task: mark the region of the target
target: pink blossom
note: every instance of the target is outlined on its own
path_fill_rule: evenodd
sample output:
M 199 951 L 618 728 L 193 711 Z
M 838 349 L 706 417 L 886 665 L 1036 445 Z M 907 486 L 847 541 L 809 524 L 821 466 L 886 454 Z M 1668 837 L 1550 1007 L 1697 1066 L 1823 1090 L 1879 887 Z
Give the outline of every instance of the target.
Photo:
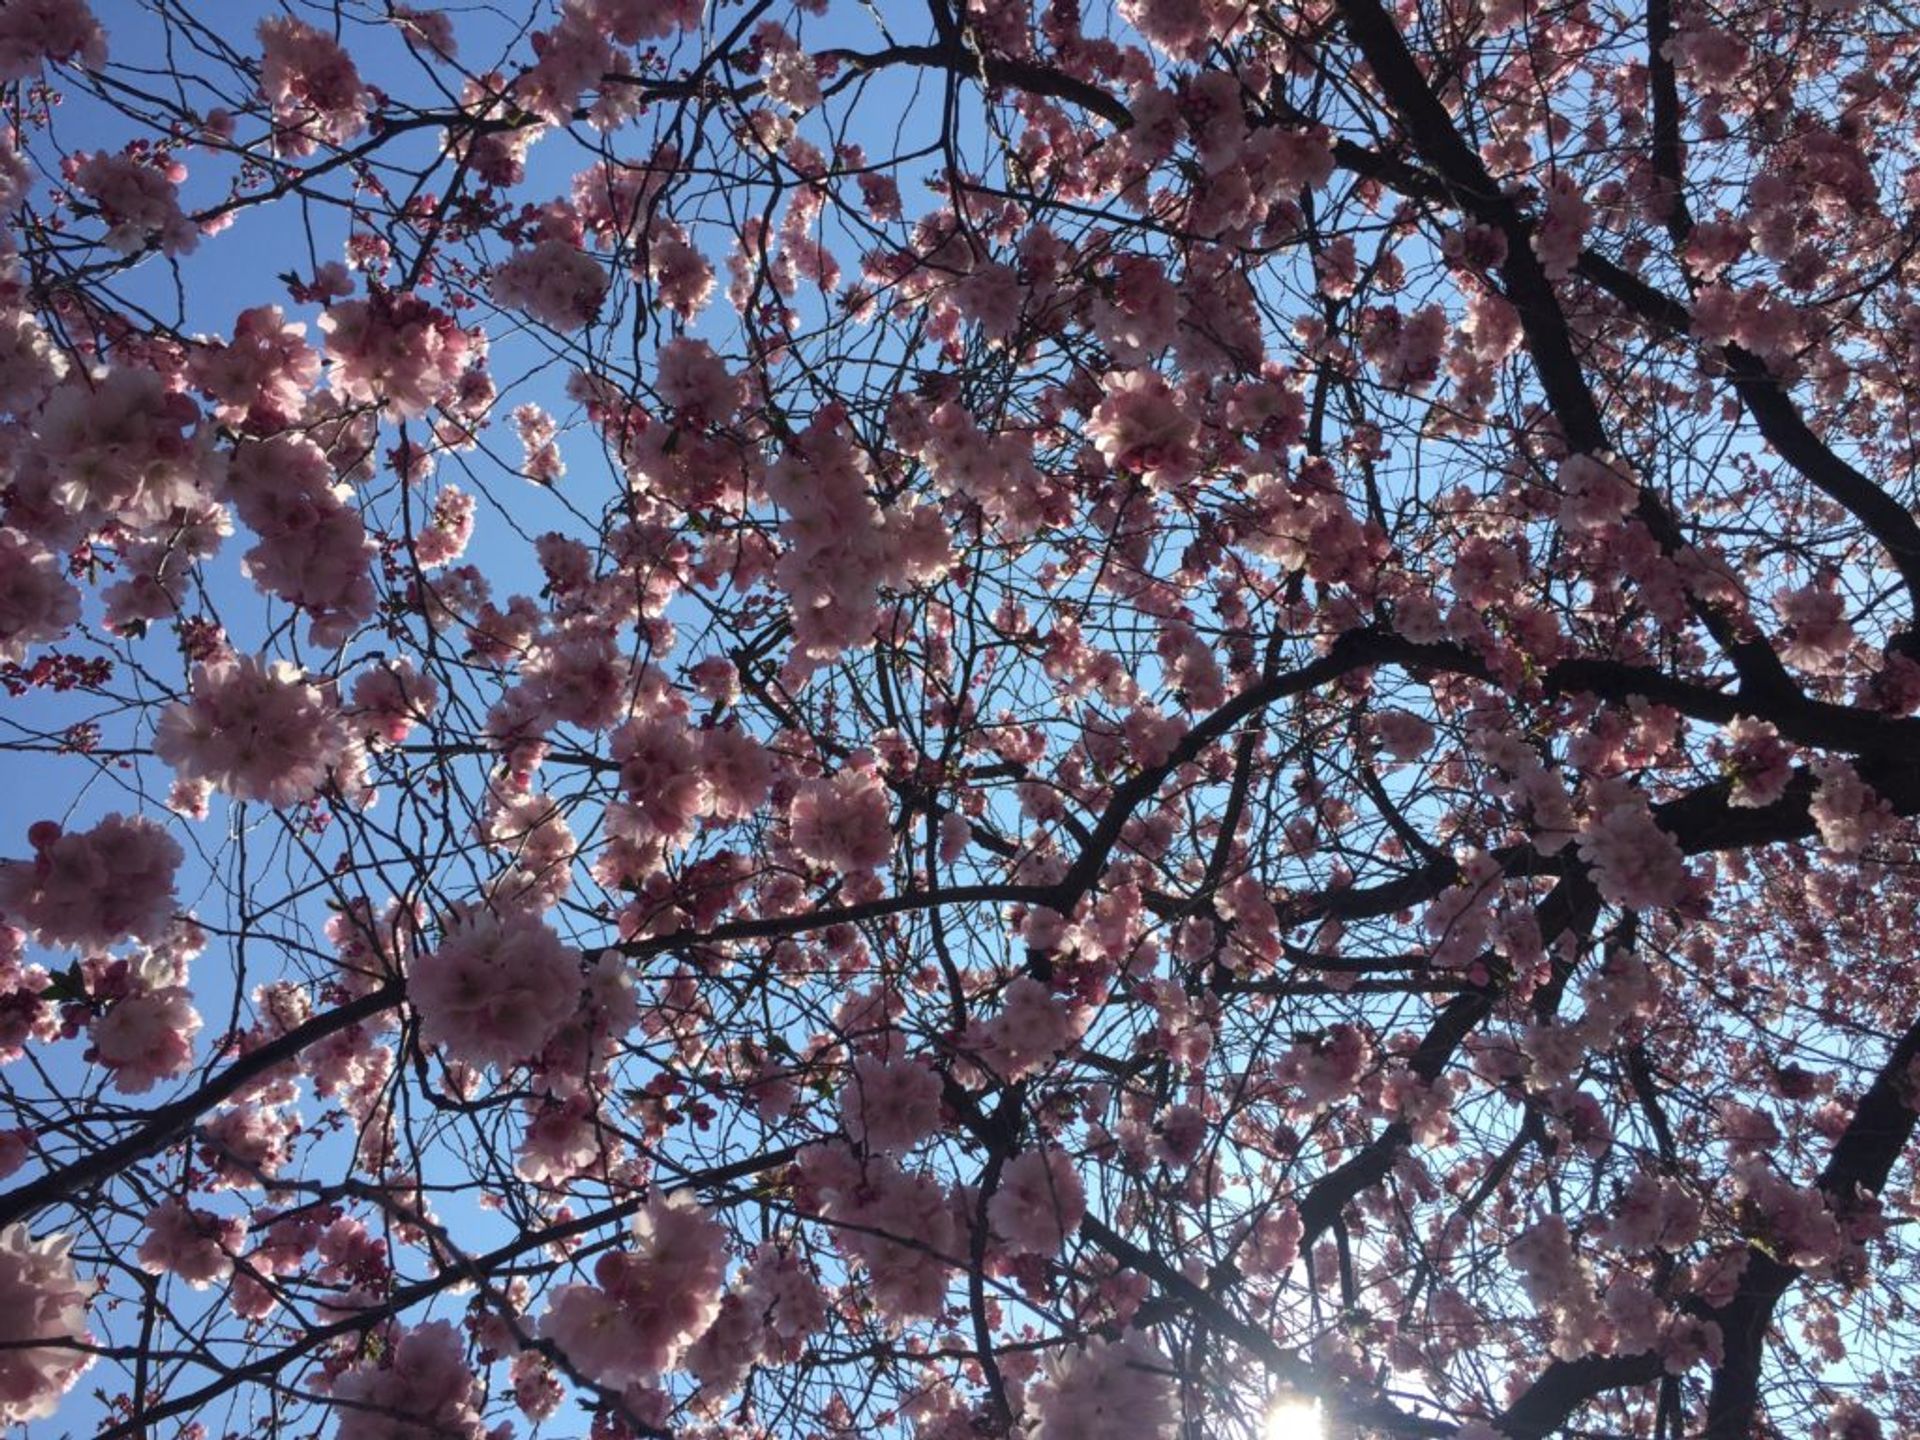
M 705 341 L 682 337 L 665 344 L 658 355 L 656 387 L 662 397 L 686 418 L 723 425 L 733 419 L 743 400 L 744 387 Z
M 166 255 L 183 255 L 195 249 L 200 233 L 180 208 L 177 182 L 186 172 L 179 163 L 151 163 L 134 155 L 101 153 L 74 157 L 71 177 L 76 188 L 92 200 L 109 226 L 101 243 L 121 254 L 133 254 L 151 247 Z
M 1617 457 L 1608 453 L 1598 456 L 1575 454 L 1560 463 L 1557 479 L 1563 495 L 1560 513 L 1561 524 L 1573 530 L 1593 530 L 1625 518 L 1638 502 L 1637 482 Z
M 498 303 L 526 311 L 534 320 L 558 330 L 576 330 L 594 320 L 610 281 L 604 264 L 564 240 L 549 237 L 514 255 L 494 270 L 491 281 L 492 294 Z
M 1053 1357 L 1043 1378 L 1033 1388 L 1028 1399 L 1039 1420 L 1033 1440 L 1170 1440 L 1180 1432 L 1178 1373 L 1146 1334 L 1131 1331 L 1115 1341 L 1093 1339 L 1082 1349 L 1062 1351 Z
M 174 878 L 185 855 L 178 844 L 152 819 L 109 815 L 85 832 L 63 832 L 49 821 L 33 828 L 28 837 L 37 850 L 34 860 L 0 862 L 0 908 L 29 927 L 43 944 L 88 949 L 111 946 L 129 938 L 153 941 L 162 938 L 175 912 Z
M 187 779 L 204 779 L 236 800 L 258 800 L 280 808 L 309 800 L 346 756 L 347 737 L 338 711 L 291 665 L 243 656 L 196 667 L 188 700 L 170 706 L 162 716 L 154 739 L 154 752 Z
M 881 588 L 930 582 L 945 574 L 951 562 L 951 542 L 938 508 L 899 497 L 884 511 L 869 494 L 870 463 L 852 441 L 843 413 L 832 407 L 821 414 L 765 475 L 767 495 L 787 513 L 780 532 L 786 547 L 775 568 L 775 580 L 791 600 L 798 662 L 811 663 L 872 643 Z
M 945 1189 L 933 1175 L 905 1170 L 890 1158 L 870 1156 L 862 1164 L 842 1147 L 819 1146 L 810 1151 L 803 1168 L 808 1184 L 820 1195 L 822 1213 L 834 1226 L 835 1244 L 864 1268 L 874 1303 L 888 1317 L 900 1323 L 935 1315 L 944 1304 L 952 1266 L 962 1251 L 961 1230 Z
M 511 868 L 489 882 L 487 893 L 495 908 L 546 909 L 559 902 L 571 886 L 571 872 L 578 845 L 560 807 L 550 797 L 538 791 L 496 786 L 490 795 L 487 808 L 476 830 L 488 846 L 511 857 Z
M 874 767 L 850 766 L 832 777 L 806 783 L 795 796 L 789 814 L 794 849 L 809 861 L 837 870 L 852 872 L 870 871 L 884 864 L 893 852 L 890 799 Z
M 688 839 L 699 814 L 707 807 L 709 784 L 699 763 L 702 741 L 669 706 L 661 706 L 650 718 L 626 720 L 613 734 L 609 755 L 619 767 L 620 782 L 632 806 L 627 813 L 637 834 L 656 835 L 676 846 Z M 725 744 L 714 745 L 716 756 L 725 758 Z M 762 771 L 760 798 L 765 796 L 766 771 Z
M 1005 341 L 1014 335 L 1025 307 L 1028 293 L 1014 267 L 992 262 L 978 266 L 954 288 L 953 296 L 968 319 L 978 326 L 984 336 L 997 341 Z
M 1611 1215 L 1594 1232 L 1607 1243 L 1626 1253 L 1634 1255 L 1657 1247 L 1677 1254 L 1698 1239 L 1703 1206 L 1677 1181 L 1642 1171 L 1633 1178 L 1621 1195 Z
M 50 499 L 86 527 L 112 521 L 142 532 L 172 520 L 178 510 L 192 511 L 206 503 L 206 484 L 215 468 L 210 433 L 194 431 L 201 417 L 191 398 L 169 390 L 166 378 L 154 370 L 123 367 L 68 377 L 49 397 L 37 421 L 32 459 Z
M 1434 745 L 1435 733 L 1433 727 L 1420 717 L 1408 711 L 1394 709 L 1379 712 L 1373 718 L 1373 729 L 1382 746 L 1393 759 L 1404 763 L 1417 760 Z
M 715 288 L 713 268 L 704 255 L 688 239 L 679 227 L 668 222 L 655 222 L 648 247 L 648 273 L 654 284 L 659 304 L 689 321 L 706 306 Z
M 413 556 L 422 569 L 434 569 L 447 565 L 464 554 L 473 534 L 476 501 L 472 495 L 452 485 L 444 485 L 436 496 L 427 522 L 412 539 Z M 476 646 L 489 652 L 502 649 L 508 653 L 525 647 L 513 644 L 504 637 L 490 637 L 487 643 Z M 524 628 L 530 633 L 533 627 L 530 616 Z
M 581 999 L 580 955 L 536 917 L 521 913 L 503 917 L 481 911 L 453 924 L 444 942 L 415 961 L 408 979 L 409 998 L 420 1016 L 422 1039 L 444 1047 L 452 1057 L 473 1064 L 506 1068 L 536 1056 L 573 1015 Z
M 31 646 L 60 640 L 80 618 L 80 595 L 66 578 L 59 558 L 18 531 L 0 527 L 0 662 L 17 662 L 25 658 Z
M 1885 1431 L 1878 1417 L 1858 1401 L 1851 1398 L 1843 1398 L 1835 1402 L 1826 1419 L 1824 1428 L 1827 1440 L 1883 1440 Z
M 1476 535 L 1467 537 L 1460 542 L 1456 560 L 1450 572 L 1451 582 L 1460 601 L 1472 607 L 1483 608 L 1510 597 L 1520 582 L 1523 558 L 1511 544 Z
M 422 415 L 449 396 L 468 360 L 469 337 L 443 312 L 414 295 L 377 292 L 365 300 L 343 300 L 330 307 L 319 320 L 331 364 L 327 383 L 339 394 L 351 400 L 383 405 L 402 418 Z
M 1836 1219 L 1826 1193 L 1816 1187 L 1797 1185 L 1779 1173 L 1768 1154 L 1750 1153 L 1736 1159 L 1731 1169 L 1733 1194 L 1761 1228 L 1768 1250 L 1781 1261 L 1823 1274 L 1829 1273 L 1851 1246 Z
M 1816 583 L 1793 589 L 1783 589 L 1775 593 L 1774 604 L 1784 627 L 1785 641 L 1780 652 L 1786 661 L 1816 674 L 1832 674 L 1842 670 L 1855 639 L 1853 630 L 1845 615 L 1845 600 L 1830 583 Z
M 315 640 L 337 644 L 374 612 L 376 598 L 368 568 L 375 552 L 347 487 L 336 484 L 325 452 L 305 438 L 278 436 L 237 446 L 228 469 L 227 490 L 243 522 L 261 538 L 243 559 L 243 570 L 258 587 L 304 609 L 314 617 Z
M 1161 489 L 1172 488 L 1191 478 L 1198 462 L 1192 448 L 1195 426 L 1172 387 L 1157 373 L 1147 370 L 1112 373 L 1104 377 L 1105 395 L 1088 420 L 1087 432 L 1102 456 L 1117 469 L 1139 473 L 1148 484 Z
M 1163 715 L 1153 706 L 1139 706 L 1130 710 L 1122 726 L 1131 761 L 1140 768 L 1150 770 L 1166 765 L 1174 756 L 1178 745 L 1189 727 L 1179 715 Z
M 856 1058 L 840 1098 L 844 1126 L 850 1138 L 874 1152 L 903 1152 L 933 1132 L 940 1122 L 942 1088 L 938 1074 L 920 1060 L 888 1060 L 875 1055 Z
M 716 1319 L 687 1351 L 684 1360 L 686 1370 L 700 1383 L 701 1391 L 694 1404 L 704 1412 L 717 1410 L 720 1399 L 739 1390 L 760 1355 L 761 1326 L 758 1318 L 740 1295 L 725 1295 Z
M 1046 986 L 1028 976 L 1019 976 L 1008 985 L 1002 997 L 1002 1010 L 985 1025 L 986 1060 L 1001 1078 L 1013 1080 L 1042 1068 L 1073 1043 L 1077 1033 L 1066 1009 Z
M 203 1023 L 186 988 L 159 975 L 115 1001 L 90 1027 L 93 1057 L 112 1073 L 115 1088 L 124 1093 L 139 1094 L 151 1089 L 157 1081 L 178 1078 L 193 1066 L 193 1040 Z
M 1117 261 L 1111 283 L 1111 299 L 1103 295 L 1089 308 L 1089 326 L 1117 363 L 1130 366 L 1144 365 L 1174 342 L 1179 316 L 1179 291 L 1167 278 L 1162 264 L 1148 256 L 1125 256 Z
M 25 932 L 0 922 L 0 1065 L 19 1058 L 29 1040 L 46 1042 L 59 1036 L 61 1028 L 55 1007 L 46 994 L 51 977 L 43 967 L 21 963 L 26 941 Z M 14 1148 L 9 1141 L 9 1156 Z
M 753 39 L 762 58 L 762 67 L 766 74 L 766 93 L 795 114 L 805 113 L 819 105 L 821 97 L 818 73 L 814 63 L 784 27 L 775 22 L 766 22 L 756 28 Z
M 577 1367 L 603 1385 L 647 1384 L 677 1367 L 690 1346 L 719 1316 L 727 1265 L 725 1233 L 686 1191 L 656 1191 L 635 1221 L 633 1249 L 606 1253 L 596 1265 L 597 1286 L 569 1285 L 556 1290 L 539 1328 Z
M 634 689 L 631 667 L 611 634 L 597 625 L 583 624 L 559 630 L 533 646 L 522 670 L 544 713 L 553 720 L 594 730 L 606 730 L 620 721 L 634 703 Z
M 514 1355 L 510 1370 L 514 1400 L 520 1411 L 536 1424 L 549 1418 L 558 1411 L 566 1396 L 566 1387 L 555 1373 L 546 1357 L 533 1350 L 524 1350 Z
M 1731 748 L 1727 763 L 1733 779 L 1727 802 L 1734 807 L 1757 808 L 1773 804 L 1783 796 L 1792 778 L 1792 749 L 1781 740 L 1775 727 L 1769 723 L 1740 715 L 1727 724 L 1726 733 Z
M 698 731 L 700 757 L 699 772 L 704 781 L 708 812 L 721 821 L 745 820 L 767 799 L 773 776 L 773 761 L 766 749 L 743 728 L 721 726 Z
M 239 1217 L 220 1217 L 207 1210 L 192 1208 L 180 1199 L 168 1199 L 151 1211 L 145 1221 L 147 1233 L 136 1254 L 141 1266 L 151 1274 L 173 1274 L 198 1290 L 230 1274 L 248 1228 L 245 1220 Z
M 1657 1343 L 1666 1373 L 1679 1376 L 1702 1362 L 1717 1367 L 1724 1362 L 1724 1333 L 1717 1322 L 1682 1313 L 1667 1315 Z
M 566 474 L 566 467 L 557 443 L 558 425 L 548 413 L 536 405 L 529 403 L 515 407 L 511 419 L 524 451 L 521 471 L 529 479 L 542 484 L 555 484 Z
M 614 1298 L 596 1285 L 567 1283 L 553 1290 L 539 1325 L 541 1336 L 555 1345 L 573 1367 L 600 1383 L 618 1386 L 649 1378 L 638 1366 L 631 1329 Z
M 590 0 L 569 0 L 562 11 L 559 25 L 534 33 L 533 44 L 538 61 L 515 82 L 514 93 L 521 106 L 553 126 L 569 124 L 584 93 L 598 87 L 602 76 L 617 68 L 621 62 Z
M 1563 1216 L 1547 1215 L 1507 1246 L 1507 1260 L 1522 1277 L 1522 1285 L 1535 1307 L 1553 1322 L 1552 1354 L 1560 1359 L 1576 1359 L 1597 1342 L 1604 1321 L 1589 1268 L 1578 1255 L 1571 1232 Z
M 68 1256 L 70 1237 L 54 1236 L 34 1242 L 23 1224 L 13 1224 L 0 1231 L 0 1423 L 19 1424 L 52 1416 L 60 1399 L 93 1362 L 93 1357 L 72 1347 L 71 1342 L 91 1340 L 86 1327 L 87 1295 Z
M 214 1173 L 213 1189 L 247 1189 L 262 1186 L 263 1179 L 278 1175 L 290 1160 L 292 1139 L 298 1128 L 298 1115 L 284 1108 L 247 1103 L 226 1108 L 200 1127 L 204 1140 L 198 1152 L 201 1163 Z
M 1891 806 L 1862 780 L 1852 765 L 1838 758 L 1821 758 L 1810 766 L 1819 783 L 1809 809 L 1823 844 L 1838 855 L 1860 855 L 1896 824 Z
M 1291 1205 L 1283 1205 L 1263 1212 L 1250 1228 L 1238 1253 L 1239 1260 L 1246 1273 L 1259 1277 L 1277 1277 L 1286 1275 L 1298 1260 L 1304 1228 L 1297 1209 Z
M 276 147 L 284 154 L 305 156 L 321 144 L 339 146 L 352 139 L 366 125 L 373 98 L 347 52 L 335 40 L 300 20 L 278 15 L 260 23 L 256 32 L 263 48 L 260 70 L 260 94 L 273 106 Z
M 994 1231 L 1012 1250 L 1051 1255 L 1057 1253 L 1085 1216 L 1085 1194 L 1070 1157 L 1058 1149 L 1028 1149 L 1005 1164 L 987 1211 Z
M 479 1413 L 480 1390 L 457 1329 L 443 1319 L 398 1331 L 386 1345 L 332 1382 L 338 1440 L 479 1440 L 487 1433 Z
M 1296 1115 L 1311 1116 L 1335 1103 L 1349 1098 L 1374 1058 L 1373 1048 L 1359 1027 L 1337 1023 L 1320 1036 L 1296 1041 L 1276 1065 L 1277 1077 L 1298 1089 L 1298 1101 L 1292 1108 Z
M 1562 280 L 1572 272 L 1593 217 L 1593 209 L 1573 181 L 1557 179 L 1551 190 L 1544 215 L 1531 240 L 1532 247 L 1548 277 Z
M 739 1288 L 753 1314 L 762 1318 L 759 1347 L 762 1358 L 771 1363 L 789 1363 L 802 1357 L 806 1341 L 827 1322 L 827 1297 L 809 1265 L 792 1246 L 775 1240 L 757 1246 Z
M 1688 80 L 1706 94 L 1729 93 L 1745 71 L 1750 51 L 1747 43 L 1736 34 L 1708 23 L 1704 12 L 1688 12 L 1686 21 L 1666 43 L 1663 53 Z
M 1230 0 L 1122 0 L 1119 9 L 1123 18 L 1158 48 L 1177 60 L 1197 60 L 1211 42 L 1227 43 L 1249 23 L 1244 9 Z
M 648 41 L 670 39 L 676 31 L 698 28 L 703 10 L 700 0 L 569 0 L 619 44 L 632 46 Z
M 1656 908 L 1677 903 L 1688 884 L 1684 857 L 1676 841 L 1656 822 L 1641 794 L 1624 786 L 1608 786 L 1595 794 L 1595 810 L 1578 838 L 1579 855 L 1593 868 L 1595 882 L 1606 901 L 1631 909 Z
M 1369 354 L 1378 363 L 1381 384 L 1398 389 L 1423 390 L 1437 378 L 1441 359 L 1451 332 L 1451 325 L 1444 307 L 1428 304 L 1403 319 L 1398 316 Z
M 320 356 L 305 342 L 305 324 L 287 321 L 278 306 L 268 305 L 244 309 L 236 319 L 231 342 L 212 341 L 194 348 L 188 356 L 188 371 L 198 389 L 216 401 L 216 414 L 227 423 L 243 423 L 256 434 L 279 429 L 299 418 L 320 373 Z
M 1780 1144 L 1781 1135 L 1771 1116 L 1760 1110 L 1729 1100 L 1716 1105 L 1725 1141 L 1736 1155 L 1767 1154 Z
M 1723 221 L 1700 221 L 1694 225 L 1686 240 L 1685 259 L 1688 268 L 1703 282 L 1711 283 L 1718 280 L 1726 269 L 1744 255 L 1751 244 L 1752 232 L 1744 223 Z
M 986 517 L 1011 536 L 1031 535 L 1059 507 L 1058 487 L 1043 477 L 1035 464 L 1031 437 L 1009 429 L 989 436 L 963 407 L 950 403 L 941 405 L 926 417 L 924 433 L 915 446 L 942 485 L 978 504 Z M 906 412 L 896 405 L 895 423 L 905 426 Z
M 381 662 L 360 674 L 352 688 L 352 717 L 356 727 L 393 745 L 404 741 L 413 728 L 430 717 L 438 700 L 438 687 L 431 676 L 417 672 L 412 661 L 402 656 Z
M 555 1184 L 595 1170 L 596 1164 L 608 1156 L 616 1142 L 602 1131 L 585 1095 L 559 1104 L 545 1104 L 536 1109 L 526 1125 L 516 1160 L 516 1173 L 537 1184 Z
M 1275 191 L 1286 192 L 1324 187 L 1335 170 L 1332 133 L 1326 125 L 1312 124 L 1301 126 L 1274 125 L 1263 127 L 1248 147 L 1251 154 L 1258 156 L 1265 178 Z M 1235 6 L 1223 12 L 1216 8 L 1216 15 L 1241 20 L 1244 14 Z M 1210 0 L 1216 7 L 1220 0 Z
M 43 61 L 62 63 L 76 60 L 89 69 L 97 69 L 106 63 L 106 37 L 85 0 L 12 0 L 0 10 L 0 84 L 35 76 Z
M 67 371 L 69 364 L 46 330 L 28 312 L 0 309 L 0 411 L 23 416 L 33 412 Z

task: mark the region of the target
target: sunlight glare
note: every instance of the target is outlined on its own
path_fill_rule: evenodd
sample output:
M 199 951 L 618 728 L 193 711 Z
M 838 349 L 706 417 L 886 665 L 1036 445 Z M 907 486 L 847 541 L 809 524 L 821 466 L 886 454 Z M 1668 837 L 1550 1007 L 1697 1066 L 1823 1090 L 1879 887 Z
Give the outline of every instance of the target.
M 1319 1403 L 1299 1398 L 1284 1397 L 1273 1401 L 1266 1413 L 1262 1440 L 1326 1440 Z

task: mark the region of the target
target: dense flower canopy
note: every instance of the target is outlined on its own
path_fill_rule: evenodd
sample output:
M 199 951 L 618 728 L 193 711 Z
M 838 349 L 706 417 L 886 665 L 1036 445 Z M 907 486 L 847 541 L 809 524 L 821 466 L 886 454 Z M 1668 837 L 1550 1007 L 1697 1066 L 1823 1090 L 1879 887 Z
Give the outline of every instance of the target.
M 105 1436 L 1017 1438 L 1565 1435 L 1890 1437 L 1920 1433 L 1920 1146 L 1920 31 L 1899 7 L 1854 0 L 1084 0 L 575 0 L 437 9 L 382 0 L 11 0 L 0 14 L 0 1096 L 0 1422 Z

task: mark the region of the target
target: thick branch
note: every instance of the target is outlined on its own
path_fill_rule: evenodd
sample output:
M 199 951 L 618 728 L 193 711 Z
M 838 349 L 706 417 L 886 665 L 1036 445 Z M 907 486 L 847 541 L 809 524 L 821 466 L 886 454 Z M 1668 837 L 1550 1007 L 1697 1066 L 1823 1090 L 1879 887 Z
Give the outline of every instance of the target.
M 25 1220 L 54 1204 L 73 1199 L 127 1167 L 186 1138 L 200 1117 L 278 1066 L 291 1061 L 312 1044 L 397 1006 L 402 995 L 398 984 L 389 984 L 338 1008 L 319 1015 L 239 1059 L 190 1094 L 157 1109 L 136 1130 L 74 1162 L 0 1195 L 0 1227 Z

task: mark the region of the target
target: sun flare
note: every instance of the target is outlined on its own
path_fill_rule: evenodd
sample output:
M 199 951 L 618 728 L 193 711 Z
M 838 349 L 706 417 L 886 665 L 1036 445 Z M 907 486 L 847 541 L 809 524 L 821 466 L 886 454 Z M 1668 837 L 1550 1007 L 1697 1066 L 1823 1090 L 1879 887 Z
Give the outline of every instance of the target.
M 1325 1433 L 1320 1407 L 1316 1401 L 1287 1397 L 1274 1401 L 1267 1410 L 1261 1440 L 1325 1440 Z

